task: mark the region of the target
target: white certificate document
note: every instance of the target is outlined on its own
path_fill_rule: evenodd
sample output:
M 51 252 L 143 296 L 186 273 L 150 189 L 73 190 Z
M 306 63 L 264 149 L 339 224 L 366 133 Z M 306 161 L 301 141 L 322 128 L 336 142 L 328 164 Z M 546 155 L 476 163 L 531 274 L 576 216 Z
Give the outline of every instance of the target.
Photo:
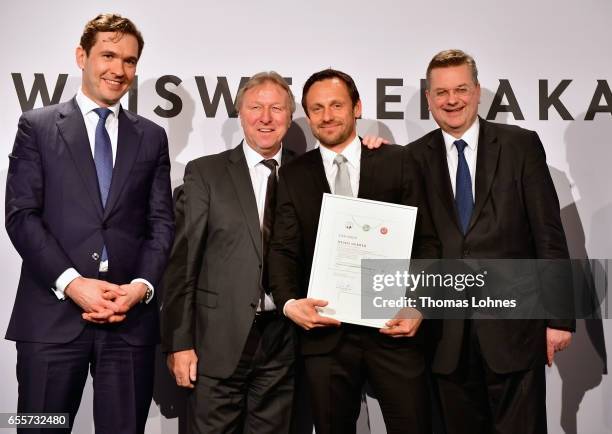
M 376 273 L 378 270 L 362 270 L 361 259 L 410 259 L 418 208 L 408 206 L 350 197 L 333 195 L 325 193 L 323 198 L 307 297 L 326 300 L 330 303 L 319 311 L 321 315 L 331 317 L 343 322 L 380 328 L 391 318 L 379 319 L 364 319 L 361 314 L 362 298 L 361 287 L 362 273 Z

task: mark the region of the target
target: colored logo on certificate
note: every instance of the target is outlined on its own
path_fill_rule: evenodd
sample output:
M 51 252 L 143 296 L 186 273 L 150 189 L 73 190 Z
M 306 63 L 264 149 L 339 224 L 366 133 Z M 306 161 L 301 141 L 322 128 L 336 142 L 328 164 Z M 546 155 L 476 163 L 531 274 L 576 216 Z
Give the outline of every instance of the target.
M 386 235 L 388 232 L 388 228 L 386 227 L 381 227 L 380 232 L 382 235 Z

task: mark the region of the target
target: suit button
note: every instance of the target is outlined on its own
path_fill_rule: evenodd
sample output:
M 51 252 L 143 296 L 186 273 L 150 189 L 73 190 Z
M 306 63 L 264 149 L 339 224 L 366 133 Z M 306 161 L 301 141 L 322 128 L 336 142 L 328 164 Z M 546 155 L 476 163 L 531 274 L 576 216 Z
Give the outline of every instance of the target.
M 259 266 L 259 269 L 262 269 L 262 264 L 259 264 L 258 268 Z
M 93 252 L 95 253 L 92 253 L 91 258 L 95 261 L 97 261 L 100 257 L 98 253 L 97 252 Z

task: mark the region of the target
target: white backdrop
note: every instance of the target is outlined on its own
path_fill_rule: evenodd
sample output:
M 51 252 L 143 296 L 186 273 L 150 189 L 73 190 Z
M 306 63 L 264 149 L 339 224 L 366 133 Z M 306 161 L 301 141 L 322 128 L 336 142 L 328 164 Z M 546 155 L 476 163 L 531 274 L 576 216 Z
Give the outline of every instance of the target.
M 142 31 L 146 44 L 138 69 L 137 112 L 164 126 L 170 137 L 173 185 L 179 185 L 185 165 L 192 158 L 234 147 L 242 138 L 238 120 L 229 117 L 222 97 L 217 110 L 205 110 L 219 82 L 227 81 L 230 98 L 234 98 L 241 78 L 270 68 L 292 79 L 294 93 L 300 99 L 302 82 L 313 72 L 331 66 L 353 75 L 362 96 L 364 111 L 358 127 L 361 134 L 379 134 L 403 145 L 435 127 L 433 120 L 421 119 L 420 81 L 430 57 L 442 49 L 461 48 L 476 57 L 483 91 L 480 114 L 486 117 L 502 79 L 513 91 L 506 91 L 500 104 L 512 106 L 513 112 L 499 112 L 494 119 L 537 130 L 545 146 L 548 162 L 561 202 L 564 223 L 573 257 L 612 258 L 612 194 L 609 169 L 612 162 L 612 59 L 610 55 L 609 33 L 612 5 L 609 0 L 496 2 L 481 0 L 462 2 L 335 1 L 290 2 L 275 0 L 252 2 L 221 2 L 138 0 L 128 1 L 24 0 L 4 4 L 1 34 L 5 54 L 0 69 L 0 153 L 6 156 L 11 150 L 21 106 L 19 92 L 28 99 L 37 73 L 42 75 L 52 97 L 60 74 L 68 74 L 65 86 L 57 89 L 62 102 L 72 97 L 81 80 L 73 57 L 84 23 L 100 12 L 118 12 L 132 19 Z M 579 323 L 573 347 L 560 355 L 554 368 L 547 370 L 550 433 L 612 433 L 612 382 L 607 373 L 605 349 L 612 346 L 612 320 L 600 322 Z M 0 258 L 4 288 L 0 295 L 0 330 L 6 330 L 18 279 L 20 260 L 4 231 L 0 231 Z M 0 343 L 0 377 L 5 385 L 0 401 L 0 413 L 16 410 L 15 351 L 13 342 Z M 147 433 L 176 433 L 178 420 L 160 415 L 177 413 L 173 403 L 158 397 L 163 410 L 153 403 Z M 292 135 L 299 148 L 312 147 L 313 140 L 306 125 L 302 108 L 297 109 Z M 86 392 L 75 432 L 91 433 L 91 392 Z M 384 95 L 376 90 L 378 79 L 394 79 L 395 86 L 386 87 L 386 111 L 399 113 L 399 119 L 387 119 L 376 106 Z M 549 96 L 563 80 L 572 80 L 549 109 L 540 95 L 540 87 L 547 83 Z M 181 109 L 155 88 L 159 78 L 168 75 L 180 78 L 164 87 L 181 100 Z M 0 195 L 4 196 L 8 157 L 0 159 Z M 154 110 L 158 111 L 174 109 L 174 117 L 160 117 Z M 590 107 L 597 110 L 592 120 L 584 120 Z M 40 95 L 30 102 L 37 108 L 44 104 Z M 376 418 L 372 420 L 373 432 L 380 432 Z M 540 105 L 544 103 L 547 116 L 541 114 Z

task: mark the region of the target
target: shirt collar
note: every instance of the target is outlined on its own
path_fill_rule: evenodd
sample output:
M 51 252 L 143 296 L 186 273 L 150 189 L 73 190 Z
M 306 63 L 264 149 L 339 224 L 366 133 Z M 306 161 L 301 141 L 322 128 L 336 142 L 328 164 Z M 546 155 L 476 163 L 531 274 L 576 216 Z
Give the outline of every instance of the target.
M 471 151 L 476 152 L 478 144 L 479 134 L 479 119 L 478 116 L 472 125 L 465 132 L 460 139 L 465 141 L 467 144 L 467 146 Z M 447 153 L 449 153 L 453 150 L 454 144 L 458 139 L 442 130 L 442 133 L 444 140 Z
M 84 116 L 88 114 L 95 109 L 100 107 L 97 103 L 92 100 L 83 93 L 82 88 L 79 89 L 76 95 L 76 101 L 81 111 Z M 106 108 L 111 110 L 112 114 L 117 118 L 120 107 L 120 102 Z
M 247 142 L 245 137 L 243 144 L 243 148 L 248 168 L 252 169 L 264 159 L 266 159 L 252 148 Z M 282 149 L 282 144 L 278 151 L 272 158 L 277 161 L 279 167 L 281 163 Z
M 361 139 L 356 135 L 354 139 L 345 147 L 341 153 L 347 160 L 350 165 L 355 168 L 360 168 L 361 146 Z M 318 140 L 315 146 L 319 148 L 325 166 L 332 167 L 334 159 L 337 153 L 321 145 Z

